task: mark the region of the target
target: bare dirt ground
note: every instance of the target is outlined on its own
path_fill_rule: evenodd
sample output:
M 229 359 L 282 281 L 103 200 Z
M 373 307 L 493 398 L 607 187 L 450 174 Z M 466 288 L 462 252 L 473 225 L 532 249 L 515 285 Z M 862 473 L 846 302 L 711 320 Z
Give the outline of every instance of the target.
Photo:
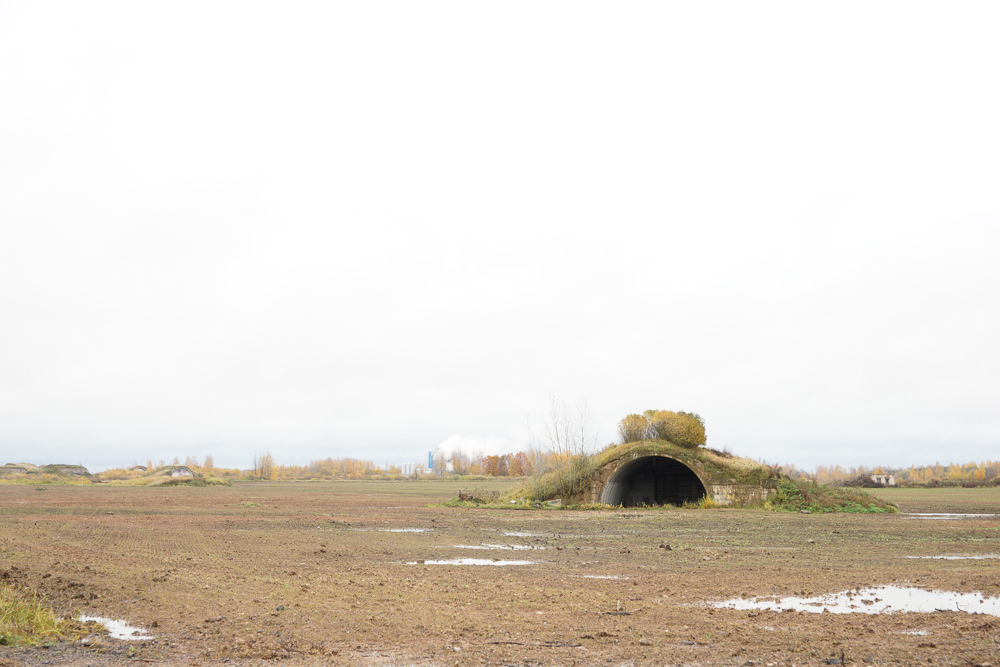
M 455 496 L 460 483 L 376 483 L 247 483 L 228 488 L 36 487 L 0 486 L 0 578 L 42 592 L 58 611 L 124 619 L 157 635 L 151 642 L 128 642 L 102 637 L 87 646 L 64 644 L 32 649 L 0 647 L 0 667 L 27 665 L 219 664 L 356 665 L 750 665 L 899 664 L 1000 665 L 1000 617 L 951 611 L 873 615 L 711 609 L 706 602 L 736 597 L 814 595 L 885 583 L 1000 596 L 1000 560 L 933 560 L 911 556 L 1000 554 L 1000 517 L 927 520 L 910 515 L 811 515 L 742 510 L 501 511 L 427 506 Z M 1000 489 L 885 491 L 909 512 L 1000 512 Z M 440 565 L 426 562 L 461 558 L 530 560 L 532 565 Z

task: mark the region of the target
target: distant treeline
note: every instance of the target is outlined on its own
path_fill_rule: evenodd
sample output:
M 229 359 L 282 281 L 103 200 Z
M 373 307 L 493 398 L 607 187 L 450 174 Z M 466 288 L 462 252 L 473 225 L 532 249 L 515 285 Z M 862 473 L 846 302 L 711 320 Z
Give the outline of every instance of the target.
M 793 464 L 785 464 L 782 468 L 783 473 L 795 479 L 810 480 L 822 483 L 862 486 L 870 485 L 872 475 L 893 475 L 897 486 L 991 486 L 1000 485 L 1000 461 L 986 461 L 961 464 L 951 463 L 943 466 L 939 461 L 933 465 L 900 468 L 884 466 L 866 467 L 818 466 L 814 471 L 800 470 Z
M 435 453 L 433 468 L 421 467 L 405 476 L 401 466 L 387 464 L 379 465 L 370 460 L 347 457 L 315 460 L 305 465 L 284 465 L 276 462 L 269 452 L 255 455 L 252 467 L 247 469 L 215 467 L 212 455 L 200 460 L 192 455 L 181 461 L 178 457 L 172 461 L 171 465 L 184 465 L 199 473 L 233 481 L 262 479 L 275 480 L 396 479 L 434 476 L 441 477 L 454 475 L 465 476 L 525 477 L 541 474 L 560 465 L 570 454 L 541 451 L 519 452 L 500 455 L 483 455 L 477 452 L 470 454 L 460 451 L 447 455 L 441 450 Z M 150 460 L 145 463 L 117 469 L 106 470 L 98 475 L 103 479 L 125 479 L 142 473 L 142 467 L 150 470 L 162 467 L 168 462 Z

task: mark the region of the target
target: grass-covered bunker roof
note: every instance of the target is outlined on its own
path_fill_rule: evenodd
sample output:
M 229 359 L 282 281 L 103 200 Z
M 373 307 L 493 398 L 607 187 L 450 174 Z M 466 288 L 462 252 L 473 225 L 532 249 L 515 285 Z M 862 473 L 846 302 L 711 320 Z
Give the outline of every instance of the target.
M 753 460 L 702 447 L 682 447 L 666 440 L 643 440 L 610 446 L 594 456 L 575 457 L 564 467 L 550 472 L 540 478 L 530 480 L 509 495 L 537 500 L 561 499 L 573 503 L 600 503 L 624 506 L 678 504 L 698 501 L 706 495 L 725 505 L 740 500 L 761 500 L 767 493 L 763 488 L 773 486 L 777 473 L 771 467 Z M 754 488 L 761 492 L 750 493 Z

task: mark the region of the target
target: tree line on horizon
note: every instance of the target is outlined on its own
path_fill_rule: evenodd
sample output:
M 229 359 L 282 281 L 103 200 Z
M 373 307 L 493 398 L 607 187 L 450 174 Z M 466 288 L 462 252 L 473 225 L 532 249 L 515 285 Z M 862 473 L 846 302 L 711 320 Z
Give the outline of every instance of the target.
M 780 469 L 789 478 L 838 485 L 858 484 L 878 473 L 895 475 L 897 486 L 985 486 L 1000 485 L 1000 461 L 985 460 L 980 462 L 957 463 L 902 467 L 821 465 L 809 471 L 787 462 Z M 370 460 L 347 457 L 314 460 L 305 465 L 285 465 L 276 463 L 268 451 L 254 457 L 254 466 L 247 469 L 214 467 L 214 458 L 209 455 L 200 460 L 190 455 L 182 462 L 178 457 L 173 460 L 173 465 L 184 465 L 204 474 L 234 481 L 261 480 L 350 480 L 373 479 L 402 480 L 416 475 L 404 476 L 401 467 L 389 464 L 379 465 Z M 452 476 L 529 478 L 566 466 L 573 453 L 535 450 L 512 452 L 499 455 L 487 455 L 457 451 L 447 455 L 439 448 L 435 455 L 435 467 L 428 473 L 439 478 Z M 108 470 L 98 474 L 105 479 L 126 478 L 140 473 L 133 468 Z M 157 464 L 150 460 L 145 464 L 150 470 L 169 465 L 162 460 Z M 453 465 L 451 473 L 446 470 L 445 461 Z
M 203 474 L 233 481 L 254 480 L 325 480 L 396 479 L 415 478 L 418 474 L 404 475 L 401 466 L 388 464 L 378 465 L 371 460 L 345 457 L 314 460 L 305 465 L 279 464 L 269 452 L 255 454 L 250 468 L 232 468 L 216 467 L 210 454 L 200 461 L 196 456 L 189 456 L 182 460 L 176 456 L 170 464 L 163 460 L 156 462 L 149 460 L 142 466 L 151 471 L 169 465 L 182 465 Z M 421 470 L 420 474 L 442 476 L 530 477 L 541 469 L 547 470 L 557 466 L 567 457 L 551 452 L 520 452 L 495 455 L 484 455 L 480 452 L 466 453 L 458 450 L 449 455 L 438 449 L 434 457 L 434 468 Z M 110 469 L 98 474 L 105 479 L 124 479 L 146 472 L 135 465 L 124 468 Z M 452 470 L 448 470 L 447 462 L 452 464 Z
M 539 428 L 528 422 L 525 449 L 496 455 L 485 455 L 478 451 L 467 453 L 461 449 L 447 453 L 440 447 L 434 452 L 433 467 L 420 473 L 439 477 L 451 476 L 539 478 L 553 471 L 560 471 L 567 476 L 566 486 L 572 490 L 596 452 L 599 437 L 591 422 L 589 411 L 584 400 L 573 406 L 551 395 L 548 410 Z M 780 468 L 790 478 L 839 485 L 861 484 L 873 474 L 895 474 L 897 485 L 944 486 L 971 486 L 1000 484 L 1000 461 L 957 463 L 902 467 L 821 465 L 810 471 L 789 463 Z M 403 479 L 417 475 L 403 475 L 401 466 L 388 464 L 378 465 L 371 460 L 346 457 L 314 460 L 305 465 L 286 465 L 277 463 L 270 451 L 255 454 L 250 469 L 216 468 L 211 454 L 199 462 L 197 457 L 188 456 L 183 464 L 204 474 L 230 480 L 282 480 Z M 705 422 L 696 412 L 652 410 L 627 415 L 618 422 L 618 441 L 606 447 L 646 440 L 665 440 L 682 447 L 695 448 L 706 444 Z M 101 473 L 102 477 L 112 479 L 136 474 L 134 470 L 119 469 Z M 145 466 L 152 469 L 166 465 L 162 459 L 156 467 L 150 459 Z M 172 464 L 181 465 L 179 457 Z
M 793 464 L 787 463 L 781 467 L 783 473 L 794 479 L 814 481 L 822 484 L 851 485 L 863 484 L 873 475 L 894 475 L 897 486 L 964 486 L 968 487 L 1000 485 L 1000 461 L 985 460 L 980 462 L 970 462 L 962 464 L 952 463 L 943 466 L 939 461 L 932 465 L 912 465 L 908 467 L 868 466 L 845 467 L 840 465 L 820 465 L 811 471 L 800 469 Z

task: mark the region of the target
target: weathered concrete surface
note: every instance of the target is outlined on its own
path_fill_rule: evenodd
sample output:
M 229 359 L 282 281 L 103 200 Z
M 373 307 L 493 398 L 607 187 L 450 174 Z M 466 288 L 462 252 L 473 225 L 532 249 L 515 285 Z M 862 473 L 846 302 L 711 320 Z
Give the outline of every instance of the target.
M 712 485 L 712 498 L 718 505 L 748 505 L 765 502 L 770 495 L 776 491 L 776 480 L 769 480 L 763 484 L 758 485 L 752 484 L 738 484 L 733 479 L 725 482 Z
M 577 502 L 600 503 L 625 506 L 679 504 L 697 501 L 706 496 L 719 505 L 747 505 L 765 501 L 775 490 L 776 479 L 754 484 L 739 483 L 736 479 L 718 477 L 707 471 L 699 460 L 684 460 L 658 452 L 637 451 L 627 458 L 610 462 L 597 471 L 591 479 L 588 489 L 573 500 Z

